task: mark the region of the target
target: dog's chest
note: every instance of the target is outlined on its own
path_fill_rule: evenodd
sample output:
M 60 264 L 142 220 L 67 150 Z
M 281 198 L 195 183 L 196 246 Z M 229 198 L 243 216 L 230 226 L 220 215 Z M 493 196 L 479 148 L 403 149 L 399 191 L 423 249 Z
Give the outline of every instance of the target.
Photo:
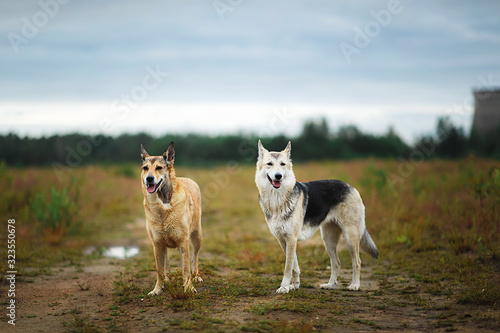
M 298 240 L 306 240 L 312 237 L 314 234 L 318 229 L 318 227 L 316 226 L 312 226 L 308 224 L 303 224 L 298 236 Z
M 186 237 L 186 233 L 189 234 L 189 226 L 186 219 L 190 216 L 190 212 L 184 207 L 175 207 L 176 209 L 167 210 L 161 209 L 157 206 L 152 207 L 146 207 L 146 218 L 147 228 L 149 235 L 154 242 L 162 241 L 170 248 L 176 248 Z
M 267 222 L 269 228 L 271 232 L 275 237 L 280 238 L 286 236 L 295 235 L 297 238 L 297 240 L 306 240 L 312 237 L 319 227 L 317 226 L 312 226 L 308 224 L 304 224 L 301 220 L 297 221 L 292 220 L 284 221 L 277 219 L 268 219 Z M 294 224 L 298 222 L 298 225 Z
M 182 241 L 185 237 L 186 229 L 184 225 L 168 223 L 165 220 L 160 222 L 152 220 L 147 220 L 147 228 L 150 236 L 154 242 L 161 241 L 165 243 L 168 248 L 175 248 L 179 246 Z
M 279 219 L 275 218 L 273 218 L 266 219 L 269 228 L 271 232 L 275 237 L 279 238 L 283 236 L 290 235 L 294 233 L 294 225 L 292 221 L 283 221 Z

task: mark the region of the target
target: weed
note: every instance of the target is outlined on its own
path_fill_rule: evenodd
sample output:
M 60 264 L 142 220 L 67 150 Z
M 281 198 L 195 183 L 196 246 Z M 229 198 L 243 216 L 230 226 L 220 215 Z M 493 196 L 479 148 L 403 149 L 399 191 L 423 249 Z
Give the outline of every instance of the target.
M 259 315 L 264 315 L 270 313 L 268 312 L 276 311 L 280 309 L 280 305 L 274 302 L 270 303 L 259 302 L 250 306 L 248 309 L 249 312 Z
M 139 297 L 141 291 L 139 287 L 134 283 L 132 278 L 130 272 L 118 272 L 113 281 L 113 287 L 114 295 L 116 296 L 115 301 L 119 304 L 125 304 L 129 302 L 134 299 Z
M 284 333 L 288 332 L 293 333 L 305 333 L 313 331 L 314 328 L 311 322 L 302 322 L 280 321 L 276 321 L 265 319 L 263 320 L 254 320 L 240 328 L 242 332 L 271 332 Z
M 387 190 L 387 174 L 386 170 L 376 168 L 372 163 L 368 167 L 363 170 L 363 174 L 361 178 L 361 185 L 370 193 L 373 188 L 378 193 L 387 193 L 386 188 Z
M 498 286 L 500 285 L 500 277 L 497 273 L 496 275 L 479 277 L 474 278 L 472 283 L 466 286 L 461 294 L 458 299 L 458 303 L 465 304 L 490 305 L 493 306 L 499 302 L 500 298 L 500 290 Z
M 369 311 L 385 311 L 386 318 L 397 318 L 391 327 L 424 330 L 437 324 L 441 331 L 462 330 L 462 325 L 498 330 L 498 313 L 500 257 L 500 231 L 498 223 L 500 200 L 497 162 L 481 161 L 446 162 L 434 160 L 418 164 L 411 175 L 389 185 L 393 191 L 388 193 L 387 175 L 397 174 L 398 161 L 365 161 L 309 163 L 295 166 L 298 181 L 326 178 L 349 178 L 361 192 L 366 209 L 367 226 L 380 252 L 380 261 L 375 272 L 370 273 L 376 261 L 363 257 L 360 292 L 343 290 L 349 283 L 350 256 L 347 250 L 339 250 L 342 269 L 338 289 L 331 291 L 318 290 L 317 284 L 329 278 L 328 257 L 318 232 L 310 241 L 300 243 L 297 252 L 302 274 L 302 288 L 285 295 L 275 294 L 283 273 L 284 254 L 268 229 L 256 198 L 254 167 L 241 165 L 238 174 L 230 174 L 226 187 L 212 195 L 206 190 L 214 181 L 213 177 L 226 169 L 179 169 L 177 174 L 192 176 L 199 184 L 205 198 L 202 218 L 204 238 L 199 266 L 206 275 L 196 294 L 185 295 L 180 272 L 173 272 L 161 295 L 146 298 L 152 279 L 151 259 L 153 255 L 149 245 L 142 256 L 123 261 L 117 259 L 111 264 L 125 269 L 112 279 L 113 299 L 88 319 L 89 309 L 81 308 L 66 313 L 52 300 L 42 303 L 60 310 L 49 317 L 66 315 L 65 331 L 97 331 L 92 322 L 107 331 L 123 331 L 125 327 L 146 331 L 154 321 L 159 330 L 277 332 L 325 331 L 329 329 L 345 330 L 354 327 L 375 330 L 380 322 L 367 318 L 348 319 Z M 114 240 L 148 237 L 142 228 L 137 235 L 135 219 L 144 219 L 139 179 L 129 178 L 139 171 L 126 166 L 89 166 L 73 169 L 76 180 L 88 179 L 65 190 L 57 188 L 54 197 L 51 189 L 55 183 L 52 170 L 42 169 L 15 170 L 0 166 L 0 184 L 4 191 L 0 200 L 0 215 L 16 217 L 16 257 L 23 282 L 34 282 L 33 275 L 61 275 L 60 267 L 74 267 L 78 292 L 95 287 L 96 293 L 85 293 L 86 297 L 108 294 L 88 282 L 80 262 L 81 248 Z M 74 221 L 82 221 L 77 236 L 66 226 L 56 246 L 49 246 L 47 240 L 37 236 L 59 224 L 40 220 L 49 219 L 48 206 L 59 207 L 58 219 L 62 221 L 67 206 Z M 365 279 L 375 280 L 379 287 L 378 291 L 365 291 Z M 32 204 L 42 217 L 33 224 L 34 211 L 30 211 Z M 0 256 L 7 257 L 5 246 L 0 248 Z M 0 261 L 0 271 L 7 271 L 4 261 Z M 86 260 L 100 259 L 98 252 L 94 257 L 85 256 Z M 14 172 L 20 175 L 13 179 Z M 41 315 L 30 311 L 30 315 Z
M 487 175 L 478 175 L 471 174 L 468 183 L 468 187 L 472 192 L 475 197 L 482 201 L 492 196 L 497 198 L 500 194 L 500 168 L 496 166 L 492 166 L 490 170 Z
M 184 288 L 184 282 L 183 275 L 180 269 L 176 269 L 175 271 L 167 273 L 167 281 L 164 282 L 164 290 L 171 300 L 187 300 L 192 298 L 196 292 L 194 288 Z M 196 279 L 192 278 L 192 283 L 195 283 Z
M 55 188 L 50 188 L 50 199 L 46 199 L 45 194 L 41 192 L 36 193 L 34 197 L 30 202 L 31 211 L 35 217 L 42 225 L 43 230 L 49 242 L 53 244 L 60 243 L 62 236 L 67 233 L 72 234 L 78 232 L 81 222 L 77 216 L 79 208 L 78 203 L 78 191 L 74 199 L 69 196 L 69 189 L 74 182 L 72 179 L 68 189 L 59 190 Z
M 81 291 L 87 291 L 89 290 L 91 285 L 91 281 L 83 282 L 79 282 L 81 281 L 77 282 L 77 286 L 79 287 Z
M 293 300 L 289 300 L 274 302 L 259 302 L 255 304 L 250 306 L 248 309 L 249 312 L 260 315 L 264 315 L 274 311 L 286 311 L 305 314 L 313 311 L 317 306 L 316 304 L 307 300 L 302 300 L 297 299 Z
M 72 318 L 68 320 L 62 322 L 66 333 L 96 333 L 101 332 L 95 326 L 92 321 L 89 317 L 84 317 L 74 314 Z
M 139 175 L 138 169 L 137 169 L 136 165 L 130 164 L 124 164 L 117 167 L 114 173 L 118 176 L 123 177 L 134 179 L 136 179 Z
M 357 318 L 353 318 L 353 322 L 369 326 L 379 329 L 383 328 L 382 327 L 374 322 L 372 321 Z

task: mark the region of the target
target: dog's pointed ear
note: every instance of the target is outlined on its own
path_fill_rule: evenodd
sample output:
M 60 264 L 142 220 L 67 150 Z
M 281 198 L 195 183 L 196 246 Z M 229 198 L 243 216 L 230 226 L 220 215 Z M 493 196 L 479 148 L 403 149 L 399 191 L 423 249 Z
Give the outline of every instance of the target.
M 290 159 L 291 161 L 291 141 L 289 141 L 286 147 L 283 151 L 283 152 L 287 154 L 289 160 Z
M 150 156 L 145 149 L 141 143 L 141 157 L 143 161 L 148 157 Z
M 167 164 L 173 164 L 175 159 L 175 151 L 174 142 L 170 142 L 166 150 L 163 154 L 163 156 Z
M 258 145 L 258 160 L 262 160 L 263 158 L 264 154 L 268 152 L 263 146 L 260 139 L 259 138 Z

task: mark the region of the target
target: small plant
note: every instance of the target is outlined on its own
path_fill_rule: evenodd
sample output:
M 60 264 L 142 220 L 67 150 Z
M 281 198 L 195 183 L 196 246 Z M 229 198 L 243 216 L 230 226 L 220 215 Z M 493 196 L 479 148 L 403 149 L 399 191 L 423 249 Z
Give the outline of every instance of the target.
M 72 319 L 64 321 L 62 323 L 65 328 L 64 332 L 85 333 L 96 333 L 100 332 L 98 328 L 96 328 L 92 322 L 89 317 L 83 317 L 77 314 L 74 314 Z
M 81 291 L 86 291 L 90 290 L 91 282 L 92 281 L 89 281 L 85 282 L 77 282 L 77 284 Z
M 249 312 L 259 315 L 265 315 L 273 311 L 277 311 L 280 310 L 280 305 L 277 303 L 271 303 L 259 302 L 250 306 L 248 309 Z
M 134 283 L 130 272 L 125 273 L 121 272 L 115 276 L 115 280 L 113 282 L 113 287 L 114 295 L 118 297 L 114 301 L 119 304 L 125 304 L 129 302 L 135 298 L 138 298 L 140 294 L 140 288 Z
M 365 320 L 366 319 L 352 318 L 353 322 L 369 326 L 373 327 L 377 329 L 381 329 L 382 327 L 373 321 Z
M 361 178 L 361 183 L 363 187 L 369 191 L 375 189 L 379 193 L 383 193 L 386 189 L 387 183 L 388 185 L 387 178 L 387 173 L 384 169 L 380 169 L 376 168 L 372 163 L 368 167 L 363 170 L 363 174 Z
M 124 164 L 122 165 L 121 165 L 116 169 L 115 174 L 118 176 L 135 179 L 138 177 L 137 173 L 137 169 L 135 165 L 128 164 Z
M 73 179 L 68 189 L 59 190 L 55 188 L 51 188 L 50 193 L 50 199 L 47 199 L 43 192 L 36 193 L 34 198 L 30 202 L 31 210 L 37 221 L 41 223 L 44 232 L 50 243 L 55 244 L 59 243 L 63 235 L 68 234 L 72 234 L 77 233 L 82 222 L 78 220 L 78 193 L 74 199 L 69 196 L 69 189 L 73 183 Z
M 481 275 L 476 274 L 472 269 L 467 269 L 465 274 L 471 282 L 463 288 L 464 289 L 458 298 L 458 303 L 463 304 L 469 304 L 484 305 L 495 306 L 500 298 L 500 291 L 498 287 L 500 281 L 500 277 L 498 274 L 489 276 L 485 274 Z
M 472 180 L 473 190 L 475 194 L 478 198 L 483 199 L 490 196 L 496 195 L 496 196 L 500 194 L 500 168 L 496 167 L 491 167 L 491 168 L 488 174 Z
M 169 295 L 172 300 L 184 300 L 191 299 L 196 291 L 195 292 L 194 286 L 191 288 L 185 288 L 182 272 L 178 269 L 171 273 L 167 273 L 167 279 L 169 280 L 164 282 L 164 289 L 168 296 Z M 196 280 L 192 278 L 191 281 L 193 282 Z

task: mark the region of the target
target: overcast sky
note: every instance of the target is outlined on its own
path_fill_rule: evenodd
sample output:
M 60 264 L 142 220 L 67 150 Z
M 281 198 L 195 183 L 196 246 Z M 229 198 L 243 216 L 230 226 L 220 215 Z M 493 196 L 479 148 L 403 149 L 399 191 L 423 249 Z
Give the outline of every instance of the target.
M 500 1 L 491 0 L 463 1 L 336 1 L 178 0 L 121 1 L 74 0 L 0 1 L 0 132 L 36 136 L 72 132 L 117 134 L 144 131 L 153 134 L 199 132 L 212 134 L 250 132 L 266 135 L 281 133 L 293 136 L 299 133 L 304 119 L 327 118 L 333 131 L 345 124 L 355 124 L 364 131 L 378 134 L 383 133 L 391 126 L 409 143 L 421 135 L 434 132 L 437 116 L 448 114 L 468 132 L 471 125 L 473 109 L 472 88 L 500 87 Z

